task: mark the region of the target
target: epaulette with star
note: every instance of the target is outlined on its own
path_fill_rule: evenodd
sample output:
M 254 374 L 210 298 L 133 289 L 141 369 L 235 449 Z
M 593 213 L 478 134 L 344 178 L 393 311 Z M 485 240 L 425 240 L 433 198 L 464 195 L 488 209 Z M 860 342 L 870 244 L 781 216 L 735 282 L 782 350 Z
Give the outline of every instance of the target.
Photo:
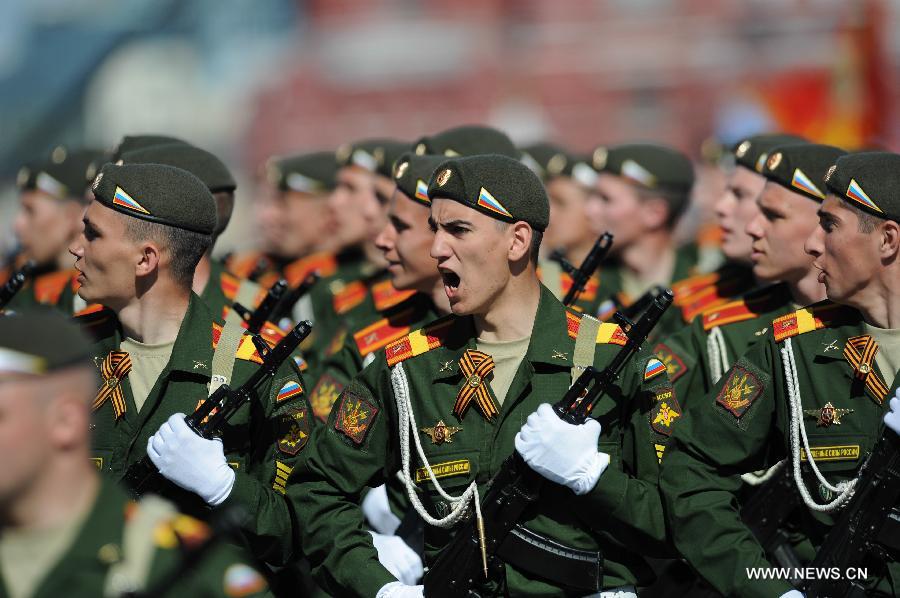
M 364 283 L 360 281 L 353 281 L 346 284 L 341 290 L 334 294 L 332 302 L 333 308 L 338 315 L 342 315 L 360 304 L 366 299 L 368 293 L 368 289 Z
M 398 312 L 379 320 L 359 330 L 353 334 L 354 341 L 361 356 L 364 357 L 386 346 L 390 343 L 412 332 L 412 324 L 420 317 L 420 310 L 415 304 L 405 309 L 398 308 Z
M 845 320 L 853 317 L 854 310 L 827 300 L 782 316 L 773 320 L 773 332 L 776 342 L 780 342 L 798 335 L 833 326 Z
M 766 312 L 771 311 L 790 300 L 784 285 L 775 284 L 751 292 L 738 299 L 714 307 L 703 312 L 702 317 L 702 324 L 705 331 L 709 331 L 713 328 L 748 320 L 755 318 Z
M 388 365 L 392 366 L 406 360 L 423 354 L 436 348 L 443 346 L 447 336 L 459 318 L 449 315 L 436 321 L 421 329 L 412 332 L 384 346 Z
M 742 270 L 733 270 L 696 276 L 681 282 L 674 283 L 672 287 L 675 294 L 674 304 L 681 309 L 682 317 L 685 322 L 691 322 L 695 317 L 708 310 L 726 303 L 732 298 L 747 292 L 755 285 L 755 281 Z M 707 284 L 699 284 L 705 280 Z
M 410 298 L 416 294 L 417 290 L 399 290 L 394 287 L 391 280 L 385 280 L 376 283 L 371 286 L 371 291 L 374 305 L 376 310 L 381 312 L 396 306 Z
M 597 344 L 609 344 L 624 345 L 627 341 L 627 336 L 620 326 L 611 322 L 601 322 L 596 339 Z M 566 313 L 567 319 L 567 332 L 571 339 L 576 339 L 583 315 L 579 313 L 567 309 Z
M 237 359 L 253 362 L 259 364 L 263 363 L 262 357 L 260 356 L 252 339 L 251 335 L 245 333 L 242 337 L 235 355 Z M 268 322 L 261 329 L 259 335 L 271 349 L 286 335 L 276 326 Z M 213 322 L 212 344 L 213 350 L 217 347 L 222 331 L 223 325 Z
M 60 296 L 68 284 L 72 283 L 75 279 L 75 272 L 71 270 L 65 270 L 63 271 L 53 272 L 41 275 L 35 278 L 33 284 L 35 301 L 42 304 L 56 305 L 59 301 Z
M 315 272 L 322 278 L 333 276 L 337 272 L 338 264 L 336 257 L 332 253 L 322 252 L 304 257 L 289 264 L 284 269 L 283 276 L 291 286 L 295 286 L 301 283 L 310 275 Z

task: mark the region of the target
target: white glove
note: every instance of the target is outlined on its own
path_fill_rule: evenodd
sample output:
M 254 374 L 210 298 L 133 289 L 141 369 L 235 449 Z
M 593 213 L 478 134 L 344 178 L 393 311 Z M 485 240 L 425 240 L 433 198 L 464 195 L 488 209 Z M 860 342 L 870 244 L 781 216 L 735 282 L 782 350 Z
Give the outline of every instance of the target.
M 805 595 L 796 589 L 793 589 L 783 594 L 782 594 L 780 598 L 805 598 Z
M 423 575 L 423 564 L 418 554 L 414 551 L 398 536 L 380 534 L 369 531 L 373 539 L 373 543 L 378 553 L 379 562 L 404 585 L 414 585 Z
M 218 506 L 228 497 L 234 485 L 235 474 L 231 467 L 227 464 L 221 439 L 207 440 L 198 435 L 188 427 L 181 412 L 171 416 L 148 441 L 147 454 L 163 476 L 179 486 L 198 495 L 211 506 Z
M 900 435 L 900 388 L 898 388 L 894 396 L 890 401 L 890 410 L 885 414 L 884 419 L 885 425 L 899 435 Z
M 398 581 L 394 581 L 387 584 L 380 588 L 376 595 L 376 598 L 424 598 L 424 585 L 406 585 Z
M 362 501 L 361 508 L 370 526 L 378 533 L 389 535 L 393 535 L 401 522 L 399 518 L 391 511 L 388 501 L 386 487 L 384 484 L 370 490 Z
M 570 488 L 579 496 L 592 490 L 610 462 L 610 456 L 597 450 L 601 427 L 598 421 L 589 418 L 583 425 L 569 424 L 558 417 L 551 406 L 545 403 L 529 416 L 515 438 L 515 448 L 530 467 L 547 479 Z

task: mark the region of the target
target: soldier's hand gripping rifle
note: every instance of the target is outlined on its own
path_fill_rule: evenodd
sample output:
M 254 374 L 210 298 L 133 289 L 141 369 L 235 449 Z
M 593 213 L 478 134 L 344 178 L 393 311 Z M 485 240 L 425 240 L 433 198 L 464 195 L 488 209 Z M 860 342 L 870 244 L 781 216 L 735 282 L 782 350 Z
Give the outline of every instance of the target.
M 526 536 L 539 542 L 530 531 L 517 524 L 523 512 L 538 499 L 545 479 L 526 464 L 515 450 L 504 462 L 490 482 L 481 504 L 482 520 L 471 515 L 439 555 L 424 577 L 425 595 L 431 598 L 464 596 L 478 581 L 489 577 L 489 569 L 502 568 L 504 561 L 516 566 L 515 554 L 507 548 L 513 535 Z M 598 401 L 612 386 L 630 357 L 637 351 L 673 300 L 672 292 L 668 290 L 655 299 L 638 321 L 628 326 L 626 343 L 601 372 L 588 366 L 553 409 L 559 417 L 570 424 L 581 425 L 587 420 Z M 567 577 L 566 585 L 583 593 L 598 592 L 602 581 L 602 557 L 595 553 L 596 568 L 583 567 L 574 575 Z
M 271 349 L 259 336 L 252 336 L 254 344 L 262 359 L 263 363 L 242 385 L 233 389 L 227 384 L 220 385 L 192 414 L 185 416 L 185 422 L 195 433 L 206 439 L 211 439 L 219 435 L 224 424 L 237 412 L 240 407 L 253 399 L 257 387 L 265 380 L 274 376 L 281 365 L 297 348 L 310 332 L 313 327 L 308 320 L 299 323 Z M 153 490 L 161 481 L 159 471 L 147 455 L 131 465 L 125 473 L 122 480 L 126 487 L 138 496 Z
M 837 521 L 828 534 L 810 566 L 819 570 L 827 569 L 836 571 L 839 575 L 831 575 L 808 581 L 804 587 L 805 595 L 811 598 L 828 597 L 861 597 L 867 595 L 861 579 L 854 579 L 846 574 L 848 569 L 864 567 L 869 558 L 884 563 L 895 562 L 900 556 L 900 436 L 887 428 L 864 464 L 853 495 Z
M 271 319 L 288 288 L 288 282 L 284 279 L 280 279 L 273 285 L 268 290 L 265 296 L 256 309 L 251 311 L 246 307 L 238 303 L 233 303 L 231 307 L 247 324 L 247 330 L 253 334 L 258 334 L 265 322 Z
M 9 303 L 24 285 L 27 280 L 34 272 L 35 266 L 34 261 L 28 261 L 18 270 L 14 272 L 2 287 L 0 287 L 0 310 L 6 307 Z
M 612 245 L 613 237 L 611 233 L 607 232 L 600 236 L 578 268 L 576 268 L 563 257 L 559 255 L 551 256 L 572 279 L 572 285 L 561 302 L 570 307 L 584 290 L 587 283 L 609 251 Z

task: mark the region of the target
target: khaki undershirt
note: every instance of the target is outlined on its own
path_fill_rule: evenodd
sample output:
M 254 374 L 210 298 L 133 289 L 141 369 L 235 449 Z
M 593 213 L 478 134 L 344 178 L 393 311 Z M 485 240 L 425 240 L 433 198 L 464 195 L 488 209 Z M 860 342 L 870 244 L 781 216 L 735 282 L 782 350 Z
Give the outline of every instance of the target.
M 56 566 L 66 551 L 70 549 L 91 509 L 87 509 L 71 520 L 50 528 L 17 530 L 5 529 L 0 534 L 0 569 L 6 589 L 10 598 L 26 598 L 33 595 L 52 568 Z
M 132 363 L 132 368 L 128 375 L 133 397 L 138 410 L 140 411 L 156 382 L 170 360 L 175 340 L 168 343 L 153 345 L 145 344 L 126 337 L 121 343 L 120 350 L 129 352 Z
M 481 339 L 476 340 L 477 349 L 492 356 L 495 365 L 492 378 L 489 383 L 494 394 L 500 405 L 504 402 L 510 386 L 519 367 L 527 352 L 532 337 L 528 336 L 514 341 L 488 342 Z
M 891 387 L 900 366 L 900 329 L 885 329 L 877 328 L 865 323 L 865 332 L 873 337 L 878 344 L 878 351 L 875 358 L 876 363 L 883 375 L 888 386 Z

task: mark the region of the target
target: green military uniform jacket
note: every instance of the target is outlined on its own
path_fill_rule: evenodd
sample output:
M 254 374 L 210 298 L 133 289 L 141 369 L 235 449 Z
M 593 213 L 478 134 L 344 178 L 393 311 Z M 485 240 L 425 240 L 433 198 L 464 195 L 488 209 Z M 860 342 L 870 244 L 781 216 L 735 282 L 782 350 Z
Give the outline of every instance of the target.
M 52 306 L 68 316 L 74 315 L 76 309 L 75 278 L 78 272 L 74 270 L 57 270 L 43 269 L 36 272 L 25 284 L 13 298 L 7 306 L 9 310 L 25 309 L 37 306 Z
M 376 359 L 376 353 L 392 342 L 440 317 L 429 297 L 417 292 L 416 294 L 385 310 L 378 312 L 376 317 L 361 317 L 349 325 L 350 332 L 344 336 L 344 342 L 339 352 L 327 356 L 321 368 L 321 374 L 310 395 L 310 402 L 315 418 L 322 422 L 326 421 L 334 403 L 345 386 L 367 365 Z
M 176 515 L 174 519 L 158 526 L 152 538 L 146 539 L 154 548 L 146 589 L 157 588 L 155 595 L 189 596 L 193 598 L 249 596 L 268 596 L 264 579 L 254 570 L 249 567 L 236 548 L 220 543 L 216 544 L 188 574 L 183 574 L 172 580 L 168 578 L 169 574 L 177 570 L 183 557 L 182 548 L 189 548 L 208 539 L 209 529 L 205 524 L 183 515 Z M 123 535 L 128 518 L 133 518 L 140 505 L 131 501 L 119 487 L 105 480 L 101 485 L 96 501 L 72 544 L 39 584 L 32 598 L 57 598 L 61 596 L 72 598 L 95 598 L 102 596 L 111 565 L 116 562 L 123 549 Z M 0 578 L 0 598 L 8 596 L 6 585 Z M 166 581 L 164 588 L 157 586 Z
M 295 553 L 291 535 L 293 518 L 284 495 L 286 479 L 300 459 L 310 431 L 310 414 L 300 374 L 289 359 L 274 376 L 260 384 L 255 400 L 242 406 L 227 424 L 222 437 L 227 461 L 235 469 L 236 477 L 232 492 L 223 505 L 241 505 L 249 516 L 244 531 L 254 555 L 271 564 L 284 564 Z M 207 398 L 212 364 L 214 339 L 218 338 L 217 326 L 206 305 L 193 293 L 169 361 L 140 411 L 136 409 L 127 375 L 119 383 L 124 394 L 125 411 L 117 418 L 112 397 L 95 406 L 93 417 L 93 457 L 99 470 L 118 481 L 129 466 L 144 457 L 148 440 L 171 415 L 178 412 L 190 414 Z M 119 350 L 122 334 L 113 312 L 105 311 L 81 318 L 96 339 L 95 361 L 99 366 L 110 352 Z M 235 360 L 231 386 L 236 387 L 258 369 L 258 359 L 249 336 L 244 336 Z M 200 516 L 208 508 L 200 498 L 162 479 L 160 493 L 188 512 Z
M 749 580 L 745 568 L 770 566 L 759 544 L 739 518 L 735 499 L 744 472 L 764 469 L 787 457 L 790 467 L 794 456 L 790 439 L 791 413 L 782 351 L 790 341 L 795 361 L 805 428 L 811 452 L 821 472 L 832 485 L 853 478 L 883 431 L 882 419 L 898 382 L 894 373 L 880 372 L 874 361 L 864 382 L 855 378 L 854 367 L 844 353 L 849 339 L 865 335 L 862 318 L 855 310 L 824 302 L 774 319 L 764 338 L 752 346 L 704 399 L 708 408 L 692 397 L 688 418 L 677 428 L 663 464 L 660 482 L 668 510 L 676 547 L 709 583 L 724 594 L 743 596 L 778 596 L 792 588 L 785 580 Z M 896 564 L 859 563 L 869 567 L 869 582 L 892 596 L 900 590 L 900 567 Z M 833 516 L 817 513 L 801 504 L 801 531 L 818 547 L 833 523 Z M 804 465 L 804 482 L 813 498 L 821 504 L 834 498 Z M 801 460 L 806 461 L 806 451 L 801 449 Z M 828 413 L 838 414 L 828 423 Z
M 775 284 L 751 292 L 740 298 L 710 309 L 694 319 L 689 325 L 654 346 L 653 351 L 666 365 L 668 373 L 683 407 L 689 411 L 692 398 L 702 399 L 710 392 L 717 381 L 749 347 L 764 338 L 774 319 L 794 310 L 793 299 L 786 284 Z M 711 335 L 720 337 L 722 341 L 710 340 Z M 708 403 L 703 403 L 703 408 L 708 408 Z
M 486 485 L 514 449 L 514 437 L 526 419 L 541 403 L 559 400 L 570 386 L 574 343 L 581 316 L 563 307 L 543 286 L 530 344 L 497 417 L 489 423 L 473 405 L 460 420 L 451 413 L 458 392 L 467 382 L 458 365 L 465 351 L 476 347 L 472 317 L 448 316 L 391 344 L 344 390 L 326 425 L 315 429 L 304 466 L 295 471 L 288 492 L 301 519 L 303 547 L 325 589 L 340 595 L 371 595 L 394 578 L 377 562 L 377 555 L 363 527 L 363 515 L 356 502 L 365 487 L 375 487 L 401 468 L 397 412 L 389 365 L 401 360 L 409 382 L 412 408 L 427 457 L 448 494 L 457 495 L 476 479 L 483 497 Z M 657 486 L 658 448 L 667 442 L 673 417 L 658 417 L 678 408 L 662 363 L 643 351 L 627 364 L 615 388 L 597 404 L 593 414 L 604 426 L 598 449 L 611 455 L 611 463 L 592 492 L 579 498 L 566 488 L 548 483 L 540 500 L 526 512 L 523 522 L 529 529 L 575 548 L 604 552 L 604 587 L 647 583 L 652 575 L 642 556 L 670 554 Z M 505 566 L 507 589 L 511 595 L 558 595 L 563 591 L 529 573 Z M 423 481 L 422 465 L 413 451 L 411 471 L 427 509 L 433 516 L 445 516 L 448 508 L 429 480 Z M 603 367 L 620 347 L 623 332 L 611 323 L 600 326 L 594 364 Z M 454 532 L 425 525 L 425 564 L 430 564 Z M 432 442 L 424 428 L 434 428 L 440 421 L 459 428 L 449 442 Z M 481 589 L 494 594 L 498 588 Z

